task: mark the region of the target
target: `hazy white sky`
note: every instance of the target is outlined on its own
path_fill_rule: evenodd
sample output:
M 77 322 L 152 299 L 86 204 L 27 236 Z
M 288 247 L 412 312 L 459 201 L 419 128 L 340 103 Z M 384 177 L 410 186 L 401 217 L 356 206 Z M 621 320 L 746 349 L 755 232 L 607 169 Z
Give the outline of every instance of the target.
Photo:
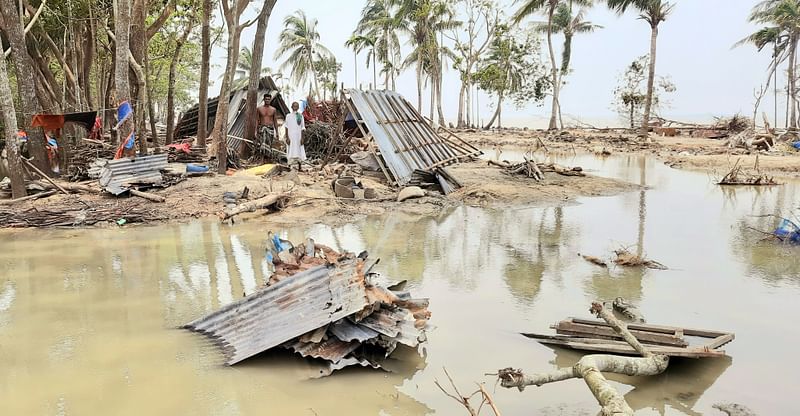
M 657 62 L 657 74 L 670 76 L 678 88 L 671 98 L 671 107 L 664 112 L 665 117 L 686 120 L 704 120 L 716 115 L 729 115 L 739 112 L 751 116 L 754 99 L 753 90 L 765 80 L 765 69 L 771 58 L 769 52 L 756 53 L 755 48 L 748 46 L 731 49 L 732 45 L 757 28 L 747 22 L 747 17 L 756 0 L 675 0 L 674 13 L 660 27 Z M 562 94 L 562 106 L 565 123 L 570 115 L 600 125 L 615 123 L 617 118 L 611 107 L 612 93 L 619 75 L 632 60 L 649 52 L 650 27 L 632 12 L 620 17 L 598 4 L 588 14 L 588 19 L 605 27 L 591 34 L 577 36 L 573 41 L 572 73 Z M 277 70 L 281 63 L 273 59 L 284 17 L 302 8 L 309 17 L 318 19 L 321 42 L 333 52 L 343 65 L 339 80 L 349 87 L 354 85 L 355 66 L 352 52 L 343 46 L 359 19 L 364 0 L 317 1 L 312 0 L 278 1 L 268 26 L 264 65 Z M 509 104 L 503 107 L 505 124 L 541 127 L 549 116 L 549 106 L 530 106 L 520 110 Z M 443 106 L 448 121 L 455 121 L 459 83 L 456 73 L 451 69 L 445 76 Z M 224 69 L 226 52 L 223 43 L 212 52 L 212 96 L 218 91 L 219 80 Z M 412 102 L 416 102 L 416 86 L 413 70 L 408 70 L 398 78 L 398 91 Z M 488 120 L 494 108 L 493 101 L 482 93 L 479 98 L 481 118 Z M 366 86 L 372 80 L 371 69 L 367 70 L 363 53 L 358 62 L 359 81 Z M 251 46 L 255 30 L 254 26 L 242 35 L 242 46 Z M 256 0 L 245 16 L 252 17 L 261 5 Z M 772 99 L 770 94 L 763 108 L 772 117 Z M 513 14 L 518 5 L 505 6 L 506 14 Z M 559 51 L 563 37 L 557 36 L 554 42 Z M 779 114 L 785 101 L 779 97 Z

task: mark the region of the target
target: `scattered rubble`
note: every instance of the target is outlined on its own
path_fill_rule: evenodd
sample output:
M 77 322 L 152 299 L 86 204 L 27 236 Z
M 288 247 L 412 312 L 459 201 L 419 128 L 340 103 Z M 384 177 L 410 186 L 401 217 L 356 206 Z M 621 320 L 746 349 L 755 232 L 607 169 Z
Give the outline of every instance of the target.
M 737 160 L 733 167 L 723 178 L 718 181 L 718 185 L 739 185 L 764 186 L 779 185 L 773 177 L 758 173 L 758 158 L 756 158 L 756 164 L 755 168 L 756 174 L 745 173 L 740 164 L 740 160 Z
M 372 269 L 379 260 L 369 260 L 366 252 L 356 255 L 347 252 L 339 253 L 310 239 L 297 246 L 271 233 L 267 245 L 267 260 L 275 268 L 266 286 L 239 300 L 183 327 L 211 338 L 221 349 L 226 358 L 226 364 L 233 365 L 257 354 L 276 347 L 282 347 L 296 352 L 304 357 L 315 358 L 326 365 L 319 375 L 326 376 L 339 369 L 355 365 L 378 368 L 401 344 L 414 349 L 425 340 L 425 331 L 430 314 L 427 299 L 414 298 L 405 288 L 405 282 L 384 286 Z

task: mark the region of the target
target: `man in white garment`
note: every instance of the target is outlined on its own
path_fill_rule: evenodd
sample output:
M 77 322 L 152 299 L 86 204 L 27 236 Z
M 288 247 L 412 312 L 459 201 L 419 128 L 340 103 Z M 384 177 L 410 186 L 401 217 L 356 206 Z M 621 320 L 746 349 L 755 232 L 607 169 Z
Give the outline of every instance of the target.
M 296 101 L 291 104 L 292 112 L 286 116 L 284 123 L 288 150 L 287 155 L 290 165 L 296 160 L 298 164 L 298 170 L 300 170 L 302 162 L 306 160 L 306 156 L 304 146 L 303 132 L 305 129 L 305 124 L 303 116 L 299 111 L 299 105 Z

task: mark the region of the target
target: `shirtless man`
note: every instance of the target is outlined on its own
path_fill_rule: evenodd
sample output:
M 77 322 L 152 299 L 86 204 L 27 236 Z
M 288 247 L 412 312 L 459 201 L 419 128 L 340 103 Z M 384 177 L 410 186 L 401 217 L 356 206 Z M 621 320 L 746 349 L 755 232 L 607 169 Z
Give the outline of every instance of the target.
M 265 93 L 263 97 L 263 105 L 257 108 L 258 116 L 258 129 L 260 141 L 268 141 L 264 139 L 275 137 L 277 132 L 277 119 L 276 117 L 277 111 L 274 107 L 270 105 L 272 98 L 269 93 Z M 273 140 L 267 140 L 270 142 Z

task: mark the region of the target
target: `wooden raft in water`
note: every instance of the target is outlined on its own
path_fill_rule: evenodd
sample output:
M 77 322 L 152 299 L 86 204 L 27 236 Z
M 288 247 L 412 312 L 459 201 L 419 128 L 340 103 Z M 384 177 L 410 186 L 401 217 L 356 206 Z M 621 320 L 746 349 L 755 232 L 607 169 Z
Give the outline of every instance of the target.
M 701 358 L 726 356 L 725 351 L 719 348 L 735 339 L 734 333 L 636 323 L 626 325 L 632 334 L 653 353 L 676 357 Z M 603 321 L 574 318 L 568 318 L 550 327 L 559 335 L 552 335 L 525 333 L 521 334 L 547 345 L 555 345 L 578 350 L 602 352 L 625 355 L 639 355 L 636 351 L 621 338 L 607 323 Z

